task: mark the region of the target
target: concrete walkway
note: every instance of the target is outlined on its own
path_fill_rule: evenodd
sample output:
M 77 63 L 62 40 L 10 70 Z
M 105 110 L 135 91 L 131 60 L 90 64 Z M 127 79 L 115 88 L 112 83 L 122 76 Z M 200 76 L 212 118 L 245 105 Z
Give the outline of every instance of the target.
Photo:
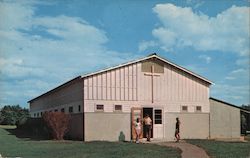
M 155 144 L 166 146 L 172 147 L 176 147 L 182 150 L 182 153 L 181 154 L 182 158 L 208 158 L 210 157 L 206 154 L 205 150 L 194 145 L 188 143 L 184 141 L 182 141 L 178 143 L 174 142 L 165 142 L 157 143 Z

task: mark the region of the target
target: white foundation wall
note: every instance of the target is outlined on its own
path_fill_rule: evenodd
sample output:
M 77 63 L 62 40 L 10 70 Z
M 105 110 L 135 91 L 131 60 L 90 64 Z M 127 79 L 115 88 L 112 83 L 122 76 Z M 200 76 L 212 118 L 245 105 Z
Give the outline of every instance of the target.
M 164 126 L 164 131 L 165 139 L 169 141 L 171 141 L 175 140 L 175 134 L 176 118 L 178 117 L 181 123 L 180 126 L 180 135 L 181 139 L 208 139 L 209 137 L 209 114 L 207 113 L 165 113 Z

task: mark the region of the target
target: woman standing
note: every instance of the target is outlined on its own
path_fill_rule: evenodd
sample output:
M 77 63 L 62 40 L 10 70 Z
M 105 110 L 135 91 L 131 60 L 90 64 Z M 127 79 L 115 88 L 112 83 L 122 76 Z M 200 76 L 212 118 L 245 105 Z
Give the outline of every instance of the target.
M 141 125 L 140 120 L 138 117 L 135 124 L 136 138 L 136 143 L 139 143 L 139 140 L 141 132 Z

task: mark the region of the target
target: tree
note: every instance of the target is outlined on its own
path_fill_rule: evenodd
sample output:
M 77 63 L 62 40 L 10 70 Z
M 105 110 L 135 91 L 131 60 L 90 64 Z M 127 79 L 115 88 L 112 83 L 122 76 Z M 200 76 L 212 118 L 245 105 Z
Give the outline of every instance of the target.
M 3 107 L 0 112 L 0 124 L 9 125 L 19 125 L 21 121 L 22 123 L 24 119 L 25 120 L 29 117 L 29 113 L 28 109 L 20 107 L 19 105 L 7 105 Z
M 242 107 L 244 109 L 250 111 L 250 104 L 246 105 L 243 104 Z
M 57 140 L 62 140 L 66 132 L 67 132 L 70 118 L 70 115 L 60 112 L 45 112 L 42 117 L 47 125 L 51 130 L 52 134 L 52 137 Z

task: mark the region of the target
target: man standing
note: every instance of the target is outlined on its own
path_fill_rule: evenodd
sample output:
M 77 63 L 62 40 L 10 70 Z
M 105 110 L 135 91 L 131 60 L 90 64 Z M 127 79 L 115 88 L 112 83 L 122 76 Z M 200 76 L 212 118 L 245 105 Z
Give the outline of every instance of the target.
M 144 118 L 144 120 L 146 132 L 147 141 L 150 141 L 151 136 L 152 122 L 152 121 L 148 114 L 146 114 Z
M 175 134 L 176 142 L 179 142 L 180 138 L 179 131 L 180 133 L 180 122 L 178 117 L 177 116 L 176 121 Z

